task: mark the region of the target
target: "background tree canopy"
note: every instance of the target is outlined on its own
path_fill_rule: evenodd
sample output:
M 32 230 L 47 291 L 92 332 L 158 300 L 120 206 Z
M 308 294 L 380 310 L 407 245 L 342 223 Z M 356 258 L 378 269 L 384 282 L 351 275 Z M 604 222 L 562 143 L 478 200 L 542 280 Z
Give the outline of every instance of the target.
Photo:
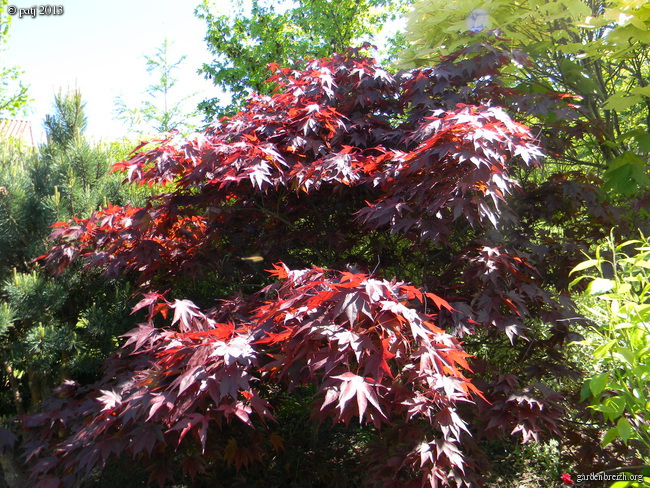
M 13 116 L 20 112 L 24 107 L 28 100 L 27 87 L 23 85 L 20 79 L 20 70 L 16 67 L 11 67 L 5 66 L 3 62 L 0 66 L 0 116 L 4 116 L 8 115 Z M 0 55 L 6 48 L 6 44 L 9 37 L 10 18 L 7 13 L 8 0 L 0 0 Z
M 268 62 L 284 66 L 299 65 L 309 59 L 331 55 L 336 52 L 343 52 L 348 46 L 374 40 L 384 23 L 396 16 L 407 2 L 403 0 L 302 0 L 280 4 L 267 0 L 254 0 L 247 2 L 240 0 L 230 0 L 227 4 L 205 0 L 196 10 L 197 17 L 206 20 L 207 30 L 206 42 L 215 59 L 200 70 L 203 75 L 212 79 L 215 85 L 225 90 L 233 98 L 229 104 L 217 98 L 204 101 L 200 106 L 209 121 L 217 114 L 230 113 L 242 108 L 244 100 L 253 92 L 269 94 L 273 86 L 264 81 L 271 75 L 267 70 Z
M 138 106 L 129 107 L 120 96 L 116 100 L 116 110 L 117 118 L 127 123 L 129 132 L 141 135 L 148 133 L 163 133 L 175 130 L 185 133 L 195 128 L 190 119 L 196 115 L 196 110 L 192 111 L 187 110 L 187 100 L 193 95 L 185 93 L 179 96 L 178 81 L 175 74 L 186 58 L 184 55 L 172 60 L 171 48 L 172 44 L 166 37 L 154 54 L 145 56 L 146 70 L 156 78 L 153 84 L 147 86 L 146 99 Z
M 606 191 L 627 196 L 649 187 L 647 156 L 650 149 L 650 97 L 648 57 L 650 45 L 650 10 L 647 3 L 627 0 L 609 2 L 586 0 L 563 0 L 551 2 L 532 0 L 517 2 L 502 0 L 486 2 L 481 7 L 490 21 L 484 29 L 474 32 L 469 28 L 468 20 L 478 7 L 473 1 L 449 2 L 434 0 L 423 0 L 415 3 L 409 18 L 407 33 L 410 46 L 402 56 L 404 65 L 419 66 L 434 63 L 439 57 L 481 40 L 508 50 L 520 50 L 526 53 L 527 61 L 512 65 L 502 79 L 510 86 L 533 93 L 556 91 L 578 95 L 579 114 L 585 125 L 579 137 L 572 139 L 570 147 L 551 148 L 550 156 L 561 156 L 558 160 L 584 167 L 595 167 L 603 178 Z M 548 129 L 553 120 L 545 120 Z

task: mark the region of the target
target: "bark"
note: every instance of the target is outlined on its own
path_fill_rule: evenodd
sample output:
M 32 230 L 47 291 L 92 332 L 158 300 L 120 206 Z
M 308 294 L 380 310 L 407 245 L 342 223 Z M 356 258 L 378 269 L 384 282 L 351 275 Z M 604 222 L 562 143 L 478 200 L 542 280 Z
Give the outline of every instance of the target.
M 7 376 L 12 394 L 14 404 L 16 411 L 19 415 L 24 413 L 24 410 L 22 398 L 16 377 L 14 376 L 12 367 L 7 358 L 6 351 L 3 351 L 3 368 Z
M 13 451 L 10 451 L 0 455 L 0 488 L 11 488 L 18 485 L 19 482 L 24 480 L 23 474 L 15 455 Z

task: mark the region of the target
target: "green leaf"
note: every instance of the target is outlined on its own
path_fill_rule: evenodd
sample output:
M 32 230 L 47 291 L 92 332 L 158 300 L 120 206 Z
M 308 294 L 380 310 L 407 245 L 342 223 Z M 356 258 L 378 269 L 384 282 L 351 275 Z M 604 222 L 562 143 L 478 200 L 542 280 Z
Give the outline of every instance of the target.
M 605 102 L 603 106 L 603 110 L 610 110 L 623 111 L 643 101 L 642 96 L 638 95 L 628 95 L 624 92 L 617 92 L 609 97 Z
M 627 348 L 622 347 L 617 349 L 616 354 L 618 356 L 619 356 L 627 363 L 631 366 L 635 366 L 634 365 L 636 359 L 635 356 L 633 352 Z
M 630 283 L 621 283 L 617 288 L 616 292 L 617 291 L 620 294 L 626 294 L 630 292 L 632 288 Z
M 615 419 L 619 417 L 615 408 L 611 406 L 607 405 L 594 405 L 589 408 L 595 411 L 603 413 L 605 416 L 606 420 L 610 421 Z
M 569 290 L 570 290 L 578 283 L 587 278 L 589 278 L 586 276 L 579 276 L 570 282 L 568 286 Z
M 609 353 L 610 349 L 616 345 L 617 341 L 613 339 L 600 346 L 594 351 L 593 355 L 595 359 L 601 359 L 605 357 Z
M 630 92 L 634 94 L 639 95 L 646 97 L 650 97 L 650 86 L 646 86 L 644 87 L 636 87 L 630 90 Z
M 646 364 L 641 365 L 637 365 L 631 370 L 634 376 L 640 380 L 645 381 L 650 377 L 650 365 Z M 644 348 L 645 350 L 639 352 L 637 355 L 643 359 L 650 359 L 646 357 L 649 348 Z
M 617 423 L 618 434 L 626 445 L 630 437 L 631 433 L 631 427 L 626 417 L 620 417 Z
M 594 259 L 590 259 L 581 263 L 576 266 L 571 270 L 570 274 L 572 274 L 576 272 L 596 266 L 598 266 L 601 261 L 599 260 Z
M 621 396 L 617 396 L 615 397 L 611 397 L 608 399 L 608 403 L 614 408 L 614 412 L 617 416 L 621 416 L 625 410 L 626 403 L 624 398 L 620 397 Z
M 635 139 L 638 145 L 640 151 L 645 152 L 650 152 L 650 134 L 644 133 L 645 134 L 640 134 L 635 136 Z
M 616 250 L 622 250 L 626 247 L 632 245 L 640 244 L 643 242 L 636 239 L 631 239 L 633 240 L 628 240 L 616 246 Z
M 621 195 L 628 196 L 632 195 L 640 189 L 650 186 L 650 179 L 646 174 L 646 165 L 645 161 L 631 151 L 627 151 L 610 162 L 607 170 L 603 176 L 604 182 L 603 188 L 607 191 L 612 191 Z
M 615 330 L 628 329 L 634 327 L 635 327 L 635 325 L 628 322 L 622 322 L 617 324 L 612 328 Z
M 635 486 L 635 485 L 639 486 L 636 482 L 628 481 L 616 481 L 616 482 L 612 484 L 609 488 L 630 488 Z
M 589 386 L 593 396 L 596 397 L 602 392 L 606 385 L 608 381 L 609 377 L 608 373 L 601 373 L 591 378 L 589 382 Z
M 615 284 L 613 280 L 602 278 L 595 278 L 587 287 L 587 293 L 594 295 L 604 293 L 609 291 L 613 289 Z
M 650 262 L 644 259 L 642 260 L 640 260 L 635 263 L 634 262 L 635 266 L 640 267 L 646 269 L 650 269 Z
M 605 434 L 601 443 L 601 446 L 604 447 L 610 444 L 618 435 L 618 431 L 617 427 L 612 427 Z
M 581 388 L 580 397 L 580 402 L 582 402 L 591 396 L 590 383 L 590 381 L 585 381 L 587 382 L 584 382 Z

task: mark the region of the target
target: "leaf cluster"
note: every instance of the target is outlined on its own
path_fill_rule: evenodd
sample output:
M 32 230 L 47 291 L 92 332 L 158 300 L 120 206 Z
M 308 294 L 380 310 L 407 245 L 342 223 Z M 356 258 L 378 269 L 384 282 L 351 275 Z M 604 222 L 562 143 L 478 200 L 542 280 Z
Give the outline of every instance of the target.
M 503 48 L 524 50 L 530 62 L 512 65 L 503 78 L 506 85 L 535 92 L 559 91 L 578 96 L 579 117 L 572 143 L 551 146 L 551 153 L 563 167 L 578 168 L 595 167 L 612 197 L 620 195 L 628 197 L 648 188 L 645 130 L 638 127 L 648 125 L 648 55 L 650 18 L 645 3 L 623 0 L 611 2 L 572 0 L 553 2 L 530 0 L 519 2 L 500 0 L 485 2 L 483 11 L 489 20 L 489 26 L 473 33 L 468 22 L 477 6 L 471 2 L 445 2 L 434 0 L 424 0 L 416 3 L 409 18 L 408 37 L 411 45 L 402 55 L 405 65 L 421 66 L 434 63 L 439 57 L 485 39 Z M 542 117 L 541 124 L 547 129 L 555 124 L 554 117 Z
M 205 21 L 207 26 L 206 41 L 211 52 L 215 57 L 211 63 L 205 63 L 200 72 L 231 96 L 231 101 L 225 105 L 218 98 L 206 100 L 199 105 L 209 121 L 216 115 L 231 114 L 242 108 L 247 97 L 254 93 L 270 94 L 274 85 L 268 81 L 267 63 L 275 63 L 282 66 L 295 64 L 296 69 L 304 66 L 308 59 L 322 57 L 344 52 L 348 46 L 371 40 L 383 24 L 399 10 L 403 2 L 392 0 L 371 0 L 330 2 L 325 0 L 300 0 L 293 5 L 279 6 L 267 0 L 254 0 L 248 3 L 237 0 L 230 0 L 224 10 L 223 4 L 216 5 L 208 0 L 204 0 L 196 10 L 197 17 Z
M 135 310 L 148 310 L 147 321 L 128 334 L 126 346 L 107 362 L 106 377 L 89 390 L 69 384 L 41 415 L 23 418 L 33 483 L 72 485 L 122 452 L 151 466 L 152 477 L 162 484 L 173 475 L 159 463 L 174 456 L 201 455 L 210 463 L 245 468 L 279 455 L 281 441 L 271 442 L 277 399 L 300 388 L 311 388 L 314 420 L 348 424 L 359 422 L 369 429 L 367 479 L 444 486 L 475 486 L 483 465 L 479 447 L 471 436 L 521 435 L 524 441 L 557 434 L 563 411 L 561 397 L 543 383 L 572 373 L 560 350 L 569 332 L 566 319 L 574 313 L 571 303 L 543 289 L 541 276 L 526 252 L 512 248 L 503 236 L 519 222 L 512 205 L 521 189 L 511 173 L 536 166 L 542 154 L 531 131 L 491 102 L 508 99 L 518 114 L 537 97 L 514 93 L 498 81 L 499 72 L 514 56 L 484 44 L 460 51 L 433 68 L 391 74 L 358 50 L 308 62 L 303 69 L 274 66 L 274 94 L 252 96 L 245 110 L 219 121 L 191 139 L 172 138 L 141 146 L 115 167 L 132 186 L 152 186 L 159 192 L 143 205 L 109 205 L 87 217 L 58 223 L 53 233 L 54 246 L 40 259 L 59 274 L 77 263 L 110 277 L 129 276 L 137 280 L 142 298 Z M 185 296 L 189 276 L 219 284 L 196 297 L 208 305 L 226 289 L 235 295 L 213 309 Z M 454 336 L 471 336 L 478 378 L 469 379 L 469 355 Z M 190 458 L 182 468 L 190 477 L 210 468 Z M 264 262 L 273 264 L 272 281 L 259 267 Z M 554 97 L 547 107 L 561 106 L 562 100 Z M 544 324 L 530 327 L 533 316 Z
M 613 234 L 605 243 L 596 250 L 595 258 L 584 261 L 574 268 L 573 272 L 584 272 L 572 284 L 587 280 L 586 294 L 594 296 L 596 300 L 587 310 L 594 321 L 592 332 L 582 343 L 593 350 L 593 357 L 581 394 L 581 400 L 590 399 L 592 410 L 602 414 L 609 427 L 602 440 L 602 445 L 606 446 L 618 437 L 627 445 L 633 439 L 641 443 L 642 449 L 634 448 L 647 465 L 650 440 L 648 428 L 649 409 L 646 395 L 650 377 L 650 350 L 648 325 L 650 320 L 650 306 L 648 299 L 650 292 L 650 260 L 650 247 L 647 237 L 616 244 Z M 596 274 L 584 275 L 585 270 L 594 270 Z

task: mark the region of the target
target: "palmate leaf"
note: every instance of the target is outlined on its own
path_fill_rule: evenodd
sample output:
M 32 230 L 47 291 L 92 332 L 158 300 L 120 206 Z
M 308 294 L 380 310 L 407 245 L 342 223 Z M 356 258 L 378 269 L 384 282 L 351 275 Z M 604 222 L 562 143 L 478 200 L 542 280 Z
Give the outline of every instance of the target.
M 366 203 L 356 202 L 354 225 L 403 233 L 415 232 L 436 242 L 447 237 L 455 220 L 465 218 L 474 226 L 495 225 L 506 216 L 505 198 L 518 184 L 509 176 L 508 159 L 519 156 L 527 166 L 535 164 L 541 153 L 530 131 L 510 118 L 503 110 L 479 105 L 494 89 L 471 94 L 476 105 L 447 104 L 442 93 L 431 93 L 438 83 L 469 81 L 474 74 L 469 66 L 457 67 L 448 61 L 444 70 L 407 73 L 391 76 L 367 58 L 341 55 L 329 60 L 313 60 L 302 73 L 282 68 L 272 78 L 282 88 L 272 97 L 252 98 L 247 110 L 187 140 L 172 139 L 159 142 L 159 147 L 135 153 L 118 167 L 129 174 L 128 181 L 141 184 L 174 182 L 174 191 L 160 195 L 154 204 L 144 208 L 110 207 L 94 214 L 91 218 L 58 228 L 52 235 L 58 244 L 42 259 L 60 269 L 81 256 L 94 266 L 108 266 L 105 272 L 138 271 L 142 283 L 155 274 L 184 276 L 187 271 L 204 268 L 206 256 L 215 254 L 216 233 L 231 232 L 243 224 L 238 209 L 246 209 L 247 221 L 261 210 L 253 204 L 255 195 L 264 192 L 284 210 L 280 223 L 302 219 L 306 208 L 283 200 L 283 189 L 299 190 L 312 196 L 326 186 L 335 192 L 351 187 L 374 196 Z M 251 242 L 253 249 L 279 249 L 268 235 L 260 234 L 257 242 Z M 391 130 L 387 120 L 406 118 L 404 123 Z M 184 200 L 192 205 L 177 205 Z M 490 68 L 497 73 L 498 64 Z
M 373 318 L 370 314 L 370 309 L 367 303 L 368 301 L 366 297 L 359 292 L 350 294 L 351 293 L 345 293 L 339 302 L 333 312 L 337 318 L 342 312 L 346 316 L 351 325 L 357 320 L 357 314 L 362 313 L 371 319 Z
M 378 346 L 377 351 L 369 356 L 365 364 L 364 374 L 368 375 L 381 381 L 385 375 L 393 378 L 393 373 L 388 363 L 389 360 L 393 359 L 396 355 L 390 351 L 390 338 L 383 338 Z
M 350 418 L 346 411 L 346 404 L 355 397 L 357 402 L 359 421 L 361 422 L 365 413 L 369 402 L 385 420 L 386 416 L 379 405 L 377 396 L 374 389 L 384 386 L 377 383 L 370 378 L 365 378 L 348 372 L 341 375 L 332 377 L 332 378 L 341 380 L 340 393 L 337 407 L 339 411 L 339 418 L 343 419 Z
M 495 104 L 513 94 L 494 79 L 513 55 L 482 45 L 447 58 L 437 68 L 390 74 L 357 50 L 305 63 L 304 70 L 277 68 L 270 81 L 279 87 L 272 96 L 253 95 L 246 109 L 187 139 L 173 138 L 137 148 L 128 160 L 116 166 L 131 184 L 161 185 L 163 190 L 141 208 L 111 206 L 53 229 L 54 246 L 41 260 L 60 273 L 77 259 L 109 276 L 134 277 L 143 296 L 133 311 L 147 310 L 146 322 L 127 334 L 123 350 L 108 361 L 106 376 L 91 394 L 73 393 L 42 415 L 26 419 L 25 434 L 34 438 L 27 456 L 36 463 L 56 453 L 29 482 L 65 472 L 70 487 L 107 455 L 120 452 L 135 456 L 151 452 L 165 460 L 179 453 L 204 452 L 206 459 L 223 459 L 241 469 L 273 455 L 279 443 L 269 441 L 276 397 L 308 384 L 315 388 L 313 419 L 349 422 L 356 418 L 373 429 L 407 428 L 410 436 L 386 436 L 389 454 L 374 457 L 379 481 L 405 478 L 418 484 L 447 486 L 473 474 L 459 444 L 468 434 L 456 404 L 495 401 L 481 412 L 481 429 L 508 432 L 521 423 L 525 436 L 557 428 L 557 410 L 537 412 L 539 429 L 529 421 L 538 405 L 509 399 L 519 383 L 499 382 L 487 397 L 469 379 L 468 353 L 448 331 L 472 332 L 481 326 L 521 337 L 523 320 L 537 314 L 546 322 L 556 324 L 561 306 L 539 286 L 538 276 L 527 254 L 477 239 L 514 219 L 507 206 L 518 185 L 511 175 L 512 165 L 533 166 L 542 154 L 532 133 Z M 227 300 L 208 310 L 199 309 L 195 296 L 183 296 L 190 278 L 212 274 L 224 289 L 250 291 L 259 274 L 258 262 L 274 263 L 268 274 L 275 281 L 258 292 Z M 373 255 L 394 260 L 390 273 L 424 277 L 423 288 L 363 271 Z M 118 443 L 142 434 L 140 424 L 155 426 L 146 441 Z M 181 465 L 191 476 L 200 470 L 193 461 Z M 150 468 L 164 480 L 168 473 L 154 464 Z M 233 433 L 252 439 L 249 445 L 239 444 Z M 62 422 L 66 430 L 62 438 L 54 433 Z M 400 263 L 412 253 L 414 263 Z M 447 250 L 457 255 L 449 264 Z M 405 268 L 423 266 L 415 274 Z
M 192 319 L 199 316 L 198 309 L 190 300 L 179 300 L 177 299 L 170 307 L 174 309 L 174 316 L 172 321 L 172 325 L 179 322 L 181 330 L 192 330 Z
M 71 458 L 83 471 L 122 451 L 137 454 L 173 450 L 178 446 L 196 442 L 205 455 L 222 456 L 241 468 L 262 458 L 259 445 L 242 448 L 230 443 L 219 452 L 219 443 L 209 443 L 210 438 L 217 435 L 223 424 L 242 424 L 254 432 L 274 419 L 270 402 L 253 385 L 263 379 L 273 389 L 289 389 L 309 381 L 319 386 L 313 417 L 349 423 L 355 417 L 379 428 L 389 424 L 393 418 L 425 418 L 447 438 L 455 442 L 466 427 L 452 406 L 459 401 L 470 401 L 477 391 L 461 372 L 469 367 L 459 343 L 436 327 L 425 327 L 436 318 L 400 303 L 415 297 L 423 301 L 425 294 L 413 285 L 376 279 L 364 274 L 314 268 L 294 271 L 279 263 L 274 268 L 282 270 L 285 279 L 248 298 L 255 308 L 241 300 L 204 312 L 187 300 L 177 300 L 170 305 L 180 316 L 171 319 L 169 328 L 154 328 L 150 322 L 129 334 L 126 350 L 138 351 L 129 381 L 109 379 L 95 394 L 81 396 L 68 406 L 82 423 L 75 426 L 71 441 L 56 442 L 63 456 L 42 469 L 43 473 L 54 472 Z M 48 415 L 30 419 L 32 429 L 51 424 Z M 465 462 L 448 448 L 445 463 Z M 224 310 L 229 312 L 232 322 L 217 322 Z M 190 462 L 183 464 L 191 475 L 199 468 Z M 391 391 L 396 383 L 403 385 L 397 398 Z M 272 289 L 275 299 L 259 302 Z M 94 449 L 83 447 L 92 439 Z M 125 445 L 118 439 L 134 439 Z M 351 306 L 359 313 L 347 313 Z M 51 416 L 61 417 L 58 409 Z M 248 308 L 250 316 L 241 315 Z

